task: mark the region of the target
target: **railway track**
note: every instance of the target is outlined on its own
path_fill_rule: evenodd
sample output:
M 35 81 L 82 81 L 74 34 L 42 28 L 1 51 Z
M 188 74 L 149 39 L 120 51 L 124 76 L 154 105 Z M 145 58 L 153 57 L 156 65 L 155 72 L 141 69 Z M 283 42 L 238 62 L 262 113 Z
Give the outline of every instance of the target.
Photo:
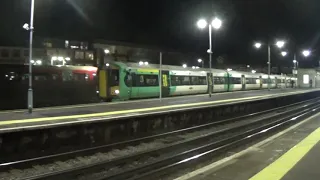
M 213 156 L 240 145 L 266 135 L 271 132 L 302 119 L 311 114 L 315 113 L 320 107 L 320 98 L 318 98 L 278 108 L 234 118 L 212 123 L 157 135 L 121 142 L 114 144 L 60 154 L 18 161 L 4 163 L 0 164 L 1 170 L 18 169 L 22 169 L 39 164 L 45 164 L 77 157 L 84 157 L 94 153 L 111 151 L 113 149 L 119 149 L 136 146 L 142 143 L 148 143 L 161 139 L 162 143 L 160 146 L 146 148 L 140 151 L 125 154 L 109 159 L 101 159 L 95 162 L 67 168 L 56 169 L 52 171 L 40 173 L 30 173 L 20 178 L 29 180 L 40 179 L 94 179 L 98 180 L 107 179 L 149 179 L 169 173 L 174 170 L 205 159 L 209 156 Z

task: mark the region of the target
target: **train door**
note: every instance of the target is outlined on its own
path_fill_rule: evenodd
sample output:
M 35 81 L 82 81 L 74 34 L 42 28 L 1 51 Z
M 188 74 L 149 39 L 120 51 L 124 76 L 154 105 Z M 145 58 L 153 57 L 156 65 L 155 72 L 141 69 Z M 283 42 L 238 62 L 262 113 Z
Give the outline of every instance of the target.
M 242 90 L 245 90 L 246 88 L 246 79 L 244 75 L 241 75 L 241 78 Z
M 108 67 L 105 69 L 99 69 L 98 79 L 99 83 L 99 95 L 101 99 L 109 101 L 110 99 L 111 101 L 113 97 L 118 96 L 119 96 L 120 91 L 119 90 L 119 70 L 117 69 L 113 69 Z
M 212 73 L 207 73 L 207 77 L 209 78 L 207 78 L 208 84 L 208 91 L 207 92 L 211 91 L 210 90 L 210 88 L 212 93 L 214 88 L 212 87 L 214 86 L 213 81 L 213 77 Z
M 110 85 L 109 80 L 108 78 L 110 70 L 108 69 L 99 69 L 98 79 L 99 87 L 99 97 L 104 100 L 108 100 L 110 97 L 110 87 L 109 89 Z
M 170 88 L 169 77 L 169 71 L 162 71 L 162 84 L 161 82 L 162 86 L 161 88 L 162 92 L 162 97 L 168 97 L 170 92 Z

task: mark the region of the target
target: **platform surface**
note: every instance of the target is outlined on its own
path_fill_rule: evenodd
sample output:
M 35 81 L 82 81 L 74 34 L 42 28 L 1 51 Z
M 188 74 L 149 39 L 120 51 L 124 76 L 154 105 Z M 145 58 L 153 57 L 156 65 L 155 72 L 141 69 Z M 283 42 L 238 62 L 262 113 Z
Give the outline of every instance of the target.
M 273 136 L 243 150 L 239 152 L 234 152 L 230 151 L 225 154 L 229 154 L 218 161 L 216 161 L 199 169 L 192 170 L 186 174 L 174 179 L 177 180 L 210 180 L 214 179 L 221 180 L 299 180 L 320 180 L 320 174 L 319 166 L 320 160 L 320 112 L 315 115 Z
M 87 104 L 83 105 L 66 106 L 34 109 L 34 111 L 31 115 L 26 112 L 27 110 L 4 111 L 0 111 L 0 132 L 22 128 L 30 128 L 34 126 L 38 126 L 59 125 L 75 123 L 96 121 L 108 118 L 114 118 L 126 116 L 132 116 L 140 114 L 173 110 L 185 108 L 191 108 L 196 106 L 219 105 L 237 102 L 257 100 L 303 93 L 313 91 L 317 91 L 320 89 L 291 89 L 272 89 L 271 91 L 265 90 L 239 91 L 213 94 L 210 99 L 207 94 L 175 97 L 163 98 L 161 102 L 157 99 L 148 99 L 129 101 L 106 103 Z

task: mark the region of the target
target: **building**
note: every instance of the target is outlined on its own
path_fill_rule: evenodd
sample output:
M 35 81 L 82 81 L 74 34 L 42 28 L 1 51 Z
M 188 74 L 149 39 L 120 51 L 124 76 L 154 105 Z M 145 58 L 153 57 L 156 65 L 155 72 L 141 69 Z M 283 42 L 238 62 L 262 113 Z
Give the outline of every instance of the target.
M 66 40 L 48 39 L 35 39 L 33 51 L 33 60 L 32 62 L 36 65 L 91 65 L 91 66 L 95 64 L 94 59 L 94 50 L 90 50 L 87 42 L 73 41 Z M 29 64 L 29 48 L 25 47 L 20 47 L 0 46 L 0 64 Z

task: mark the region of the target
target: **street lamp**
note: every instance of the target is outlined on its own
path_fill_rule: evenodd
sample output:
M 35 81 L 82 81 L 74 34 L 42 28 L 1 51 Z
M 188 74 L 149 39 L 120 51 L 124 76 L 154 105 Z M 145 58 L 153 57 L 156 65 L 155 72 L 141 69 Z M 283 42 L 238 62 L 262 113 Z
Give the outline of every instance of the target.
M 282 48 L 285 44 L 285 42 L 283 41 L 277 41 L 276 45 L 277 45 L 278 48 Z
M 222 25 L 222 21 L 218 18 L 214 18 L 211 23 L 209 25 L 205 19 L 201 19 L 197 22 L 197 26 L 201 29 L 205 29 L 208 24 L 209 29 L 209 49 L 207 51 L 209 55 L 209 65 L 210 71 L 211 72 L 212 66 L 211 68 L 212 60 L 212 28 L 216 29 L 220 29 L 220 28 Z M 212 81 L 213 83 L 212 72 L 211 74 L 210 72 L 209 88 L 209 97 L 213 96 L 212 95 Z
M 307 57 L 311 54 L 310 50 L 303 50 L 302 53 L 305 57 Z
M 34 0 L 31 0 L 31 3 L 30 26 L 28 24 L 24 24 L 23 27 L 25 29 L 30 31 L 29 48 L 29 80 L 28 97 L 28 111 L 31 115 L 33 108 L 33 97 L 32 80 L 32 54 L 33 36 L 33 32 L 34 28 L 33 24 L 34 18 Z
M 267 62 L 268 66 L 268 89 L 270 92 L 270 82 L 271 66 L 271 52 L 270 43 L 268 43 L 268 64 Z M 285 41 L 277 41 L 275 45 L 279 48 L 281 48 L 285 45 Z M 258 49 L 263 45 L 259 42 L 255 43 L 254 46 Z M 284 55 L 284 53 L 281 54 Z
M 282 56 L 286 56 L 287 54 L 287 52 L 286 51 L 282 51 L 281 54 Z
M 187 64 L 183 64 L 182 66 L 183 68 L 187 68 Z

